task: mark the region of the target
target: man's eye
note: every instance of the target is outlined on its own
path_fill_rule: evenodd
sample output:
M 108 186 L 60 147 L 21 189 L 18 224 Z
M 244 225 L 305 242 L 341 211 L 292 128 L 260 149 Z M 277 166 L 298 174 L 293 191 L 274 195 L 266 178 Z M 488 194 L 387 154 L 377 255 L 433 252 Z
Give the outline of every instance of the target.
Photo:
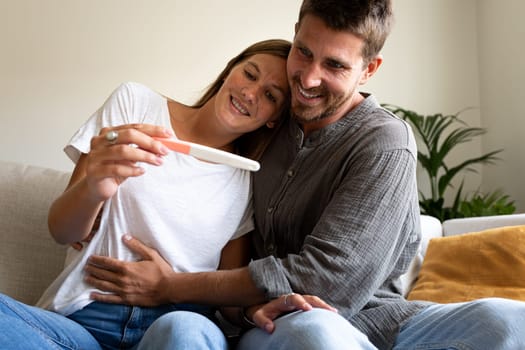
M 301 47 L 300 46 L 299 51 L 303 56 L 310 57 L 311 55 L 310 51 L 308 49 Z
M 341 69 L 345 67 L 344 65 L 339 62 L 335 61 L 328 61 L 327 64 L 330 68 L 339 69 Z

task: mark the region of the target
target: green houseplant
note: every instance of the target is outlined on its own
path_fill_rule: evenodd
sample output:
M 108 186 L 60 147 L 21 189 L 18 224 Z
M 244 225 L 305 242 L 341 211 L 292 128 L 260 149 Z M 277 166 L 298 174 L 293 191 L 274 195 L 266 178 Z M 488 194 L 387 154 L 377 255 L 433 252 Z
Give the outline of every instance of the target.
M 482 193 L 478 191 L 468 196 L 462 193 L 463 182 L 457 187 L 452 206 L 446 206 L 444 196 L 446 191 L 453 189 L 452 180 L 463 171 L 477 171 L 472 165 L 483 164 L 492 164 L 499 159 L 495 156 L 503 150 L 492 151 L 477 157 L 469 158 L 453 166 L 447 165 L 446 158 L 455 147 L 471 140 L 486 133 L 485 129 L 477 127 L 470 127 L 458 117 L 461 112 L 451 115 L 437 114 L 424 116 L 412 111 L 394 105 L 384 104 L 383 106 L 410 124 L 416 136 L 420 140 L 423 147 L 418 152 L 418 161 L 428 176 L 430 183 L 430 195 L 426 197 L 420 189 L 420 206 L 422 214 L 431 215 L 443 221 L 447 219 L 464 217 L 509 214 L 515 211 L 514 203 L 509 197 L 498 190 L 487 194 Z

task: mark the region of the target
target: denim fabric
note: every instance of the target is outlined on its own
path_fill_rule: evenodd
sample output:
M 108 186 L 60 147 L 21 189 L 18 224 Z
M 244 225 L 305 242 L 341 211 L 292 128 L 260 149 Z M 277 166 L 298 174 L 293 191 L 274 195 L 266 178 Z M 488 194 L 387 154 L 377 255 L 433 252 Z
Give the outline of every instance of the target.
M 104 349 L 129 349 L 138 344 L 143 337 L 145 332 L 156 319 L 165 314 L 176 311 L 186 311 L 197 312 L 205 315 L 209 323 L 214 316 L 213 309 L 206 306 L 186 304 L 176 304 L 164 305 L 150 308 L 93 302 L 84 308 L 68 316 L 68 317 L 81 325 L 93 335 Z
M 525 349 L 525 302 L 498 298 L 479 299 L 472 302 L 432 305 L 410 319 L 402 328 L 394 346 L 394 350 L 495 350 L 512 350 Z
M 359 349 L 368 350 L 376 349 L 368 340 L 366 336 L 350 324 L 346 319 L 334 312 L 321 309 L 314 309 L 306 312 L 299 311 L 292 313 L 275 320 L 275 330 L 271 335 L 258 328 L 255 328 L 247 332 L 242 336 L 238 345 L 238 350 L 315 350 L 355 350 Z
M 159 318 L 149 327 L 140 343 L 135 350 L 167 349 L 180 350 L 228 350 L 228 344 L 227 340 L 220 328 L 214 322 L 200 314 L 194 312 L 180 311 L 176 311 L 164 315 Z
M 525 350 L 525 302 L 498 298 L 488 298 L 465 303 L 431 305 L 411 318 L 401 329 L 393 349 L 401 350 Z M 315 309 L 311 311 L 293 313 L 276 320 L 276 330 L 271 336 L 259 329 L 254 329 L 246 333 L 240 341 L 238 350 L 265 349 L 271 350 L 290 349 L 301 349 L 305 350 L 324 349 L 376 349 L 365 336 L 343 318 L 329 311 Z
M 93 302 L 83 309 L 67 317 L 60 314 L 24 304 L 0 293 L 0 349 L 37 349 L 41 350 L 54 349 L 87 349 L 91 350 L 112 349 L 169 349 L 173 347 L 163 347 L 162 344 L 182 344 L 182 348 L 178 345 L 172 349 L 200 349 L 204 347 L 193 347 L 191 342 L 209 344 L 208 349 L 227 349 L 226 339 L 219 328 L 214 322 L 214 310 L 206 306 L 186 304 L 169 305 L 152 308 L 144 308 Z M 169 320 L 170 328 L 162 327 L 164 323 L 154 323 L 161 315 L 168 316 L 164 320 Z M 152 323 L 156 325 L 151 332 L 145 332 Z M 168 329 L 171 333 L 159 332 L 163 329 Z M 202 339 L 191 339 L 206 334 Z
M 5 295 L 0 294 L 0 347 L 4 349 L 37 349 L 41 350 L 52 349 L 84 349 L 97 350 L 101 348 L 93 336 L 79 324 L 59 314 L 21 303 Z

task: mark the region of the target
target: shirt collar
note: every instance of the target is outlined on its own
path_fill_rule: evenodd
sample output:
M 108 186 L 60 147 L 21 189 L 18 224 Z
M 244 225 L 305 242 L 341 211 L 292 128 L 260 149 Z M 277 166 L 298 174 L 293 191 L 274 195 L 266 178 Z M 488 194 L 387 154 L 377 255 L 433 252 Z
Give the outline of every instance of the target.
M 315 147 L 337 136 L 341 133 L 345 133 L 349 127 L 358 127 L 364 117 L 368 115 L 370 110 L 378 108 L 379 104 L 374 96 L 368 93 L 362 93 L 365 98 L 362 102 L 343 117 L 337 121 L 321 129 L 314 131 L 306 138 L 300 124 L 292 118 L 290 119 L 289 128 L 290 135 L 294 138 L 298 147 Z

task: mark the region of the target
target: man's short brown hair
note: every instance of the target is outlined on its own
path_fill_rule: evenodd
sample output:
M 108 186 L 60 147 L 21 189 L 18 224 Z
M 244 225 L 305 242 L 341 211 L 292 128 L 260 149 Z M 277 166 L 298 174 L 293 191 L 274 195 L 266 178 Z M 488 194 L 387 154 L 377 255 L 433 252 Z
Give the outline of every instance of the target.
M 393 20 L 393 14 L 391 0 L 304 0 L 301 6 L 299 16 L 299 27 L 305 15 L 310 14 L 322 19 L 329 28 L 339 31 L 347 31 L 363 39 L 364 42 L 362 55 L 365 63 L 366 64 L 376 56 L 382 48 L 386 39 L 390 32 Z

